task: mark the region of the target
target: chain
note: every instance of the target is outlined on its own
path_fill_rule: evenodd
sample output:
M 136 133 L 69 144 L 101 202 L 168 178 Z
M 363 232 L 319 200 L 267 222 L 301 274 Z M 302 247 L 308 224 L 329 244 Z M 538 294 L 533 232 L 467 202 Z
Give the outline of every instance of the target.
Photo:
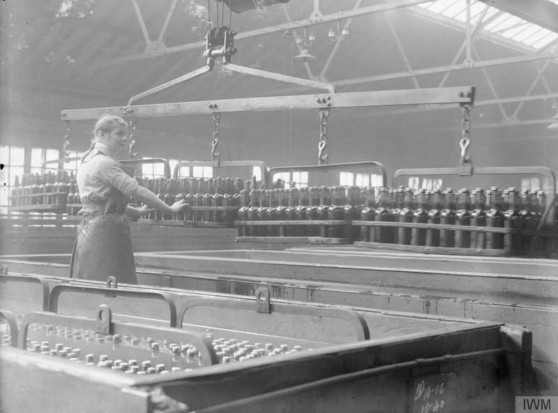
M 219 163 L 220 159 L 220 153 L 216 151 L 217 147 L 219 143 L 219 133 L 221 113 L 214 110 L 213 115 L 213 135 L 211 155 L 211 160 Z M 211 109 L 216 109 L 218 105 L 212 105 Z
M 69 157 L 68 148 L 70 144 L 71 131 L 70 127 L 70 123 L 69 119 L 64 121 L 65 127 L 65 132 L 64 137 L 62 154 L 64 158 L 65 158 Z
M 329 109 L 320 109 L 320 133 L 318 147 L 318 162 L 320 165 L 328 162 L 327 161 L 328 155 L 324 154 L 327 144 L 327 122 L 329 114 Z
M 131 159 L 135 159 L 136 158 L 138 154 L 137 152 L 133 152 L 133 150 L 137 142 L 134 138 L 135 138 L 135 134 L 137 123 L 137 118 L 133 118 L 129 120 L 129 128 L 130 132 L 129 137 L 130 142 L 129 145 L 129 155 Z
M 461 122 L 461 138 L 459 144 L 461 151 L 460 155 L 462 164 L 471 162 L 471 157 L 468 153 L 468 148 L 470 145 L 470 130 L 471 126 L 470 113 L 471 108 L 470 105 L 463 105 L 463 114 Z

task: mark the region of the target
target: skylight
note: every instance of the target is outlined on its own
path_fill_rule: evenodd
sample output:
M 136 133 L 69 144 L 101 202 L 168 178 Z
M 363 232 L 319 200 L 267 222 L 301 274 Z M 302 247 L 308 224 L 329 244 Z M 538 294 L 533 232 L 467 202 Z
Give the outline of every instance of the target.
M 542 49 L 546 46 L 554 42 L 558 39 L 558 33 L 552 31 L 533 23 L 529 22 L 481 2 L 478 0 L 471 0 L 470 12 L 472 25 L 476 26 L 481 18 L 481 30 L 488 32 L 506 39 L 514 41 L 535 51 Z M 467 21 L 467 2 L 462 0 L 439 0 L 429 3 L 423 3 L 417 6 L 436 14 L 464 23 Z M 554 3 L 558 4 L 558 0 L 548 0 Z

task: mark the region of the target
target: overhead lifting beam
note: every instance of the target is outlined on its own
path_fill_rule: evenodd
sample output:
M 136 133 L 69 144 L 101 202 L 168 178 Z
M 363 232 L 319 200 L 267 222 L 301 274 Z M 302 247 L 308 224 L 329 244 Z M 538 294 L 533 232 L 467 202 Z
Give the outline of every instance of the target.
M 63 110 L 61 114 L 61 119 L 67 121 L 90 120 L 96 119 L 105 114 L 109 114 L 121 116 L 150 117 L 194 115 L 212 115 L 216 110 L 222 113 L 227 112 L 244 112 L 275 111 L 299 109 L 323 109 L 361 107 L 374 107 L 431 104 L 440 105 L 473 105 L 475 87 L 469 86 L 461 87 L 413 89 L 379 91 L 283 96 L 219 100 L 168 103 L 143 105 Z

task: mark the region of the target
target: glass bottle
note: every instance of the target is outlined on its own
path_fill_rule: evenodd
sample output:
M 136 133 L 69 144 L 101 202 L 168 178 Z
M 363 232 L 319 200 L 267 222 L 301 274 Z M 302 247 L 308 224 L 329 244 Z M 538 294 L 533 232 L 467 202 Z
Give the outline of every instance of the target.
M 497 187 L 493 186 L 487 193 L 487 212 L 486 210 L 487 226 L 490 227 L 499 228 L 503 227 L 504 217 L 501 209 L 502 205 L 501 194 Z M 503 233 L 496 233 L 488 232 L 486 239 L 486 249 L 502 249 L 504 246 L 503 237 Z
M 483 227 L 487 225 L 486 206 L 486 200 L 484 190 L 480 188 L 476 188 L 472 193 L 473 205 L 473 209 L 471 212 L 471 226 Z M 477 249 L 485 249 L 486 245 L 486 233 L 481 231 L 471 233 L 471 242 L 470 247 Z
M 295 208 L 295 212 L 297 221 L 307 221 L 307 210 L 309 206 L 309 190 L 306 186 L 299 189 L 299 203 Z M 296 230 L 297 228 L 297 236 L 308 236 L 309 232 L 308 230 L 308 226 L 304 225 L 297 225 Z
M 249 198 L 248 191 L 243 188 L 240 192 L 240 206 L 237 213 L 237 217 L 238 221 L 244 222 L 248 221 L 249 202 Z M 239 229 L 239 236 L 249 236 L 247 229 L 250 228 L 246 225 L 242 225 L 238 227 Z
M 435 226 L 440 224 L 441 211 L 442 205 L 442 195 L 440 190 L 435 190 L 430 194 L 429 201 L 430 199 L 428 210 L 428 222 L 431 226 Z M 431 246 L 436 247 L 440 245 L 440 231 L 437 229 L 431 228 L 426 229 L 425 246 Z
M 318 208 L 320 203 L 319 188 L 317 187 L 310 187 L 308 191 L 309 193 L 309 205 L 306 211 L 306 219 L 310 221 L 318 219 Z M 316 225 L 308 225 L 308 236 L 319 236 L 319 230 Z
M 519 212 L 521 218 L 522 228 L 526 233 L 523 234 L 521 238 L 521 243 L 520 247 L 523 252 L 529 251 L 532 237 L 533 236 L 528 233 L 535 230 L 534 223 L 530 192 L 528 188 L 521 191 L 521 208 Z
M 378 200 L 378 206 L 375 211 L 374 219 L 378 222 L 385 222 L 394 221 L 395 216 L 392 214 L 391 207 L 391 199 L 388 188 L 383 187 L 379 189 Z M 392 228 L 383 226 L 378 226 L 374 232 L 374 242 L 389 243 L 393 242 L 392 233 Z
M 413 223 L 426 224 L 428 221 L 427 196 L 426 189 L 419 189 L 416 195 L 416 207 L 413 212 Z M 426 230 L 422 228 L 412 228 L 411 233 L 411 245 L 422 246 L 426 245 Z
M 504 227 L 513 230 L 522 228 L 521 217 L 519 213 L 517 190 L 513 186 L 504 191 L 504 200 L 507 207 L 503 213 L 504 215 Z M 520 239 L 520 234 L 512 233 L 506 233 L 504 237 L 504 248 L 508 251 L 514 251 L 518 250 Z
M 360 221 L 374 221 L 375 215 L 375 203 L 374 188 L 369 187 L 361 191 L 364 204 L 363 208 L 360 213 Z M 360 240 L 365 242 L 369 242 L 374 240 L 373 231 L 374 233 L 374 227 L 364 225 L 360 227 Z
M 455 200 L 455 194 L 451 188 L 447 188 L 443 193 L 443 200 L 444 204 L 443 208 L 440 212 L 440 223 L 443 225 L 449 225 L 447 226 L 455 225 L 456 221 Z M 455 234 L 454 230 L 450 229 L 440 229 L 440 247 L 455 247 Z
M 344 220 L 344 216 L 346 199 L 345 188 L 341 186 L 336 186 L 331 189 L 333 193 L 331 203 L 327 211 L 327 215 L 326 219 L 330 221 L 339 221 Z M 332 238 L 341 238 L 344 236 L 343 232 L 344 225 L 334 224 L 336 225 L 327 225 L 325 236 Z
M 458 201 L 456 215 L 456 224 L 462 226 L 470 226 L 471 222 L 470 205 L 470 193 L 468 189 L 463 188 L 458 191 Z M 456 230 L 455 233 L 455 248 L 469 248 L 471 236 L 470 231 Z
M 413 190 L 410 188 L 406 188 L 403 192 L 404 197 L 403 200 L 403 205 L 399 209 L 399 213 L 397 218 L 399 223 L 406 223 L 413 222 L 414 213 L 413 206 Z M 407 245 L 411 244 L 411 238 L 412 232 L 411 228 L 403 227 L 399 227 L 397 233 L 397 240 L 398 244 Z

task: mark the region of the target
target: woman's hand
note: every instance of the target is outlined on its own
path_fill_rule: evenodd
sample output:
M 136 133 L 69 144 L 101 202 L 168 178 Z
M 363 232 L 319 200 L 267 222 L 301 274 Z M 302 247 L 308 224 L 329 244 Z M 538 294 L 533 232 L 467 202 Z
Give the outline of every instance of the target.
M 137 210 L 140 216 L 145 215 L 154 210 L 145 204 L 138 208 L 137 209 Z
M 176 214 L 185 209 L 189 208 L 191 206 L 183 199 L 176 202 L 170 207 L 172 210 L 174 214 Z

